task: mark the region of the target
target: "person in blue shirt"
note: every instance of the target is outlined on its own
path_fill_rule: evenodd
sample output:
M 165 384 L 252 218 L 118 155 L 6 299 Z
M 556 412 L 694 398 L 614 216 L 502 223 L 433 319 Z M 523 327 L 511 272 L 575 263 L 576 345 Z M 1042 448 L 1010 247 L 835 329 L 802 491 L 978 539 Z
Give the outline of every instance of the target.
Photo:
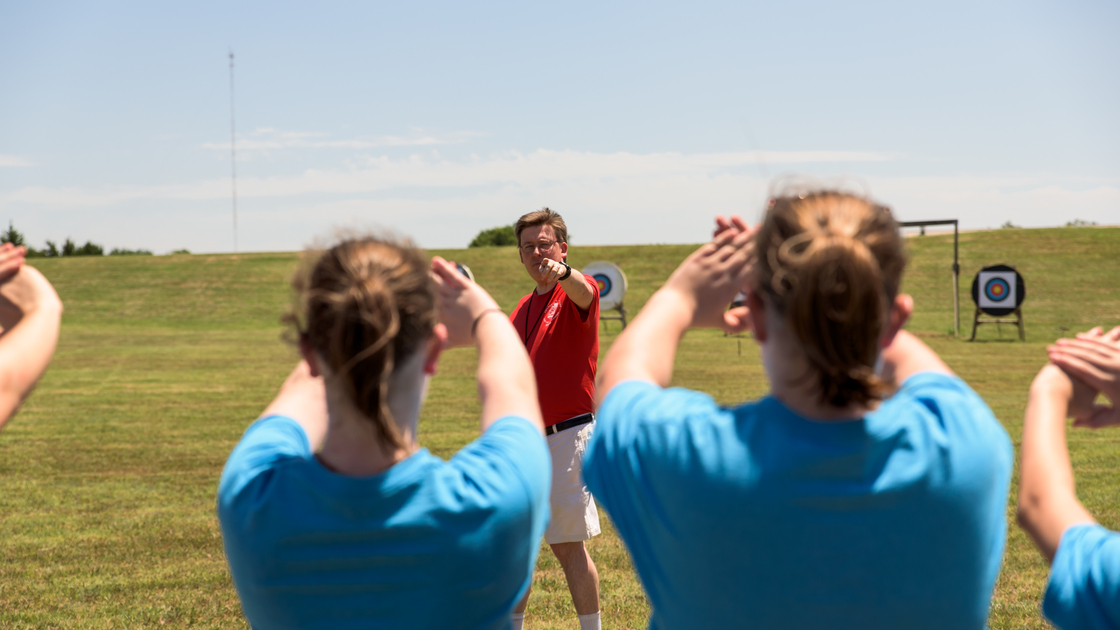
M 600 370 L 598 427 L 585 460 L 586 483 L 607 511 L 627 547 L 652 606 L 649 628 L 909 628 L 984 629 L 1005 543 L 1007 498 L 1013 455 L 1009 437 L 983 401 L 922 341 L 901 329 L 914 307 L 911 298 L 898 292 L 905 260 L 899 229 L 889 209 L 851 194 L 803 190 L 771 199 L 761 226 L 751 229 L 738 217 L 718 218 L 715 238 L 688 257 L 613 344 Z M 676 349 L 687 329 L 704 327 L 754 332 L 771 390 L 764 398 L 732 407 L 721 406 L 705 393 L 670 386 Z M 727 308 L 742 289 L 748 293 L 743 306 Z
M 1052 567 L 1042 604 L 1043 614 L 1061 630 L 1120 629 L 1120 533 L 1101 527 L 1076 497 L 1074 477 L 1066 442 L 1066 417 L 1074 417 L 1074 427 L 1100 428 L 1120 425 L 1120 326 L 1106 333 L 1099 327 L 1078 335 L 1076 339 L 1062 339 L 1048 348 L 1050 363 L 1042 368 L 1031 385 L 1022 436 L 1018 519 Z M 1094 405 L 1098 392 L 1108 397 L 1110 405 Z
M 302 359 L 273 401 L 247 430 L 228 459 L 219 484 L 217 506 L 227 558 L 245 616 L 255 630 L 291 629 L 414 628 L 509 629 L 511 610 L 527 590 L 548 516 L 550 469 L 533 373 L 525 350 L 506 316 L 486 292 L 438 256 L 430 262 L 411 244 L 368 238 L 345 240 L 323 253 L 305 279 L 296 281 L 302 304 L 292 319 L 298 331 Z M 477 345 L 482 435 L 445 462 L 417 445 L 418 418 L 430 377 L 445 346 Z

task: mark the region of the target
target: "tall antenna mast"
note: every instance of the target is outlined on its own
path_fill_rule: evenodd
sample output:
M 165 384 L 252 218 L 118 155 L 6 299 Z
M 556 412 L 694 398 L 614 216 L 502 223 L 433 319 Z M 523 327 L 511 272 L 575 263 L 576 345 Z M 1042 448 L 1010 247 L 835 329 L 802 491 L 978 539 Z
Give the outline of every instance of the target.
M 231 48 L 229 53 L 230 83 L 230 102 L 231 124 L 231 174 L 232 196 L 233 234 L 234 240 L 234 252 L 238 252 L 237 212 L 236 158 L 235 129 L 234 100 L 234 54 Z

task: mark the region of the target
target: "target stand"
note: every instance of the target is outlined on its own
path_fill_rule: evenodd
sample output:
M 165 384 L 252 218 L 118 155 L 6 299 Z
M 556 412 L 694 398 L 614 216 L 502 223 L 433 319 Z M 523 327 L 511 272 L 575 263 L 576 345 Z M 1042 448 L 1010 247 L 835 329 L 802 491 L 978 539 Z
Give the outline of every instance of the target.
M 593 277 L 598 287 L 600 299 L 600 321 L 609 320 L 620 320 L 624 330 L 627 324 L 627 311 L 622 302 L 628 287 L 626 276 L 618 266 L 609 262 L 598 261 L 589 264 L 582 269 L 581 273 Z M 616 311 L 618 315 L 609 315 L 603 314 L 610 309 Z
M 1025 330 L 1021 306 L 1025 298 L 1025 286 L 1023 278 L 1013 267 L 1006 265 L 985 266 L 976 274 L 971 287 L 971 296 L 976 306 L 970 342 L 975 340 L 977 327 L 983 324 L 994 323 L 998 326 L 1003 323 L 1013 323 L 1017 326 L 1020 340 L 1025 342 Z M 984 314 L 989 319 L 981 319 Z

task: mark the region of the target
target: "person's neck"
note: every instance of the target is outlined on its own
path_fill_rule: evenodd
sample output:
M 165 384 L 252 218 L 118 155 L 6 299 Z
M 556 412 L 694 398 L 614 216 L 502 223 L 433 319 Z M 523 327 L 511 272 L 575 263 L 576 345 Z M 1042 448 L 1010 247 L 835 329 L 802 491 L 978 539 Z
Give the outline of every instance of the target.
M 798 415 L 808 420 L 820 422 L 842 422 L 860 419 L 874 408 L 865 405 L 851 404 L 842 408 L 831 405 L 820 400 L 819 390 L 815 387 L 817 379 L 798 379 L 791 384 L 788 379 L 781 385 L 778 380 L 771 378 L 772 389 L 771 394 L 785 406 Z M 801 384 L 806 381 L 814 385 L 807 387 Z
M 408 457 L 417 450 L 415 430 L 423 397 L 423 383 L 406 384 L 399 378 L 391 378 L 390 387 L 392 393 L 388 402 L 389 411 L 392 417 L 402 429 L 404 447 L 387 447 L 375 434 L 371 419 L 366 417 L 341 393 L 327 387 L 328 430 L 321 448 L 317 456 L 324 466 L 339 474 L 349 476 L 369 476 L 379 474 Z
M 547 282 L 542 282 L 538 281 L 537 284 L 536 293 L 539 295 L 544 295 L 552 291 L 558 283 L 557 281 Z
M 764 367 L 771 385 L 771 394 L 796 414 L 808 420 L 824 422 L 839 422 L 860 419 L 875 407 L 855 403 L 839 408 L 821 400 L 819 383 L 814 370 L 802 350 L 793 343 L 784 327 L 771 324 L 767 341 L 762 350 Z

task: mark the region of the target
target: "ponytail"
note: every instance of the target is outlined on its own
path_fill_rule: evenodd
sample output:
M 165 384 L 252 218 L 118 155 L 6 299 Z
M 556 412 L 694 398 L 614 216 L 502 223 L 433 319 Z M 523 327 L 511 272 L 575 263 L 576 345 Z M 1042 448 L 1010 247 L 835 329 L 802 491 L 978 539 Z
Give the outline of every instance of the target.
M 759 253 L 755 285 L 765 302 L 776 309 L 804 350 L 812 371 L 806 377 L 818 379 L 821 402 L 843 408 L 854 403 L 864 405 L 883 398 L 889 388 L 874 372 L 881 335 L 888 321 L 890 305 L 897 293 L 905 260 L 898 229 L 888 209 L 852 195 L 834 192 L 773 198 L 756 242 Z
M 389 380 L 398 361 L 411 356 L 430 335 L 436 322 L 436 297 L 424 255 L 410 244 L 370 238 L 346 240 L 322 254 L 307 277 L 298 274 L 293 284 L 301 298 L 298 312 L 303 316 L 291 315 L 287 318 L 327 364 L 334 378 L 358 410 L 370 420 L 375 435 L 386 450 L 405 446 L 404 438 L 387 405 Z

